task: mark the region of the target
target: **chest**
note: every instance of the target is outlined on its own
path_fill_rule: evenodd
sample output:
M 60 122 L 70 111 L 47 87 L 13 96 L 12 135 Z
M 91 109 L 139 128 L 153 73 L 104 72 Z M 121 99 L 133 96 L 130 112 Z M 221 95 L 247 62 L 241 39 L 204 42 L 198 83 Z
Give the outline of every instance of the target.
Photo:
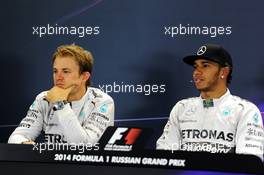
M 220 130 L 227 130 L 233 132 L 234 132 L 238 123 L 238 121 L 240 117 L 240 111 L 235 108 L 236 107 L 226 105 L 226 106 L 211 107 L 207 108 L 202 107 L 198 107 L 194 105 L 190 105 L 181 112 L 178 116 L 178 120 L 180 128 L 183 129 L 195 128 L 200 130 L 204 129 L 215 130 L 215 129 Z
M 61 133 L 62 127 L 59 120 L 59 117 L 66 117 L 64 116 L 58 116 L 63 114 L 61 113 L 56 112 L 51 108 L 53 107 L 48 107 L 50 108 L 47 108 L 44 118 L 44 129 L 43 127 L 44 132 Z M 80 105 L 77 105 L 71 104 L 70 107 L 71 112 L 70 112 L 73 116 L 73 117 L 77 118 L 80 124 L 82 125 L 87 118 L 89 118 L 90 114 L 94 107 L 95 106 L 91 103 L 87 103 L 89 102 Z

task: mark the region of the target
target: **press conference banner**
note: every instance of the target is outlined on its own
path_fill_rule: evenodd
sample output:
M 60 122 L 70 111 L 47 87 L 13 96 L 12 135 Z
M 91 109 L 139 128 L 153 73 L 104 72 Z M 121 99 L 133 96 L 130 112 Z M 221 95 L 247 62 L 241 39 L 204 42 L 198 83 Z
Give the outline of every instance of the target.
M 25 163 L 27 163 L 29 171 L 31 166 L 37 163 L 42 164 L 61 164 L 65 163 L 79 165 L 105 166 L 132 167 L 149 168 L 164 169 L 187 170 L 202 170 L 235 173 L 263 173 L 264 167 L 261 161 L 257 157 L 248 155 L 222 154 L 212 154 L 199 152 L 165 151 L 152 150 L 124 151 L 106 151 L 90 149 L 82 145 L 53 145 L 55 144 L 47 145 L 12 145 L 0 144 L 0 166 L 7 169 L 6 162 L 14 163 L 16 166 Z M 229 166 L 231 162 L 233 166 Z M 46 165 L 46 169 L 50 168 Z

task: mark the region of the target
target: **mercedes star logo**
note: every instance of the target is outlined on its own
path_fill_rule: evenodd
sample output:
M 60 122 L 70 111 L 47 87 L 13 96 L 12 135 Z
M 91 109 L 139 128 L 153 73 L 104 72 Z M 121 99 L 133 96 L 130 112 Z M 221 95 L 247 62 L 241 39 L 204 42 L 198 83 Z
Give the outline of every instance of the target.
M 206 51 L 207 50 L 206 46 L 202 46 L 198 49 L 197 54 L 198 55 L 203 55 Z

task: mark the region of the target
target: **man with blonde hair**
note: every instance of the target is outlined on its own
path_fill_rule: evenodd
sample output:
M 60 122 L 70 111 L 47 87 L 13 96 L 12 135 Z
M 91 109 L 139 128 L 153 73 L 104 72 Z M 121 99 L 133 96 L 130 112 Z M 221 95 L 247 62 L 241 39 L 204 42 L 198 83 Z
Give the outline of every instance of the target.
M 44 131 L 45 143 L 87 143 L 96 144 L 108 126 L 113 126 L 114 122 L 114 103 L 112 98 L 97 88 L 90 87 L 90 80 L 93 64 L 93 58 L 91 53 L 83 49 L 82 47 L 72 44 L 73 45 L 63 45 L 57 48 L 57 49 L 53 55 L 53 76 L 54 86 L 49 91 L 45 91 L 39 94 L 29 109 L 26 116 L 12 134 L 7 143 L 15 143 L 34 144 L 35 140 L 42 131 Z

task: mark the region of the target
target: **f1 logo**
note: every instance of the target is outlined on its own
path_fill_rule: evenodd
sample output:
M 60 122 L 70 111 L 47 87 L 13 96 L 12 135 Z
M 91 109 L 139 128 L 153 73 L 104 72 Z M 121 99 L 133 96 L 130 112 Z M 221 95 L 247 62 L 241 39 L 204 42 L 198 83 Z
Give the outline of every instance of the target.
M 125 144 L 130 145 L 131 145 L 135 142 L 137 138 L 140 134 L 141 133 L 141 129 L 136 128 L 133 128 L 129 129 L 129 131 L 126 135 L 125 139 L 123 140 L 125 140 Z M 117 128 L 115 132 L 108 142 L 108 144 L 114 144 L 117 140 L 121 140 L 123 137 L 125 132 L 128 131 L 128 128 Z
M 110 139 L 108 143 L 110 144 L 114 144 L 117 140 L 119 140 L 124 136 L 121 134 L 128 130 L 128 128 L 117 128 L 115 132 L 111 138 Z

